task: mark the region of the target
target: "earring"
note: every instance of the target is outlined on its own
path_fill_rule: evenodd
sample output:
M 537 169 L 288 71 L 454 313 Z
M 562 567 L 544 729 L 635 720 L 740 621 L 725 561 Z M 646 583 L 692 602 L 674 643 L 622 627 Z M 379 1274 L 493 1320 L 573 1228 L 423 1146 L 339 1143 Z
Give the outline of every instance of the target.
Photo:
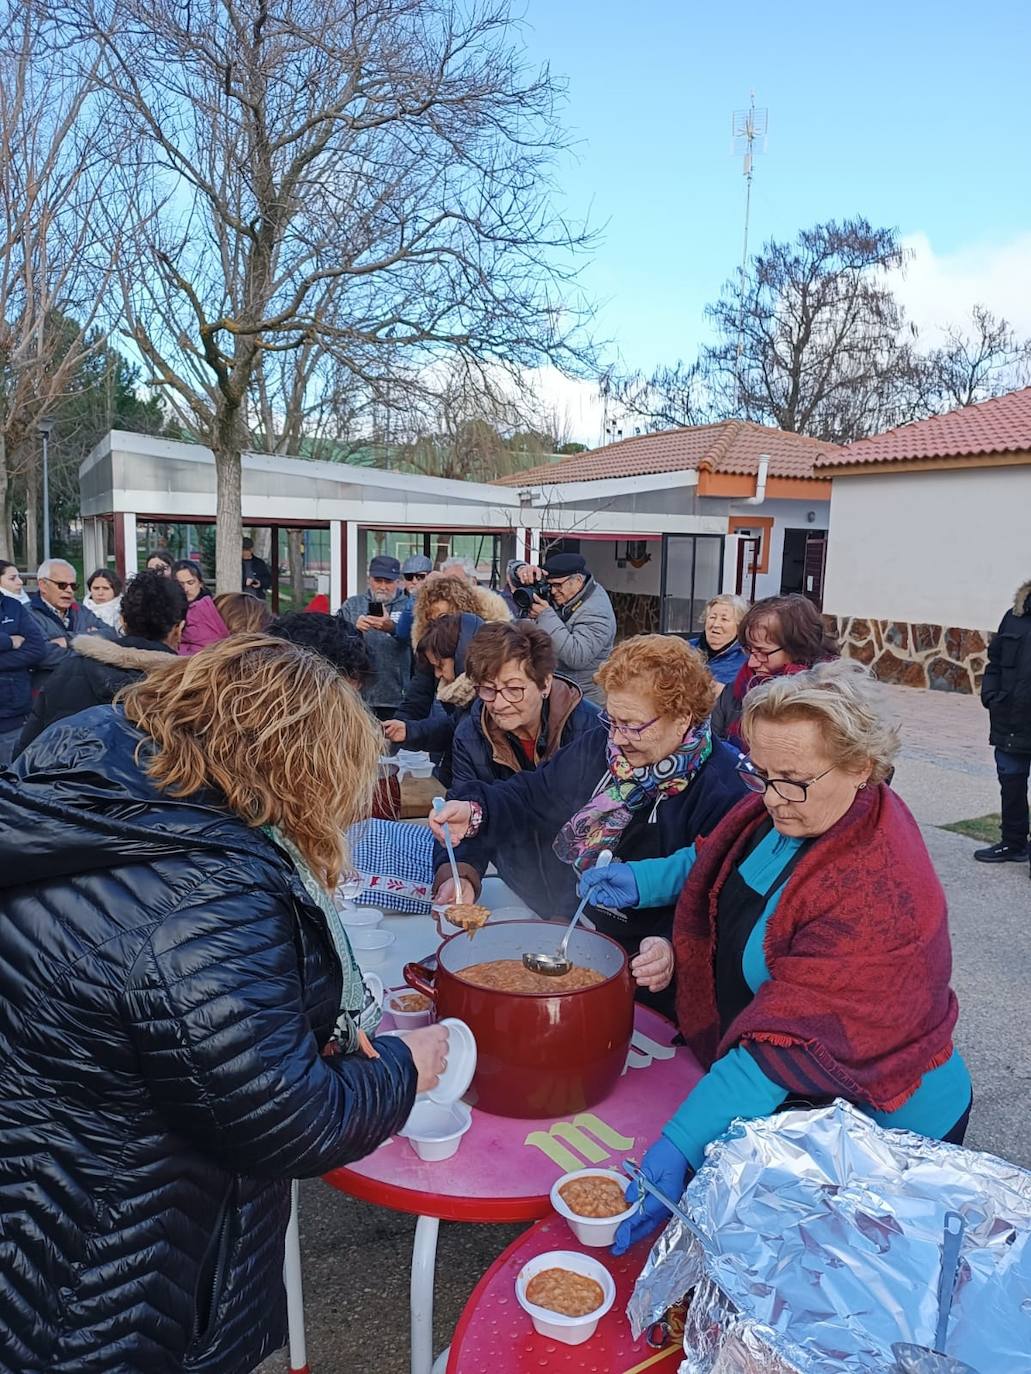
M 857 790 L 865 790 L 868 784 L 865 781 L 859 785 Z

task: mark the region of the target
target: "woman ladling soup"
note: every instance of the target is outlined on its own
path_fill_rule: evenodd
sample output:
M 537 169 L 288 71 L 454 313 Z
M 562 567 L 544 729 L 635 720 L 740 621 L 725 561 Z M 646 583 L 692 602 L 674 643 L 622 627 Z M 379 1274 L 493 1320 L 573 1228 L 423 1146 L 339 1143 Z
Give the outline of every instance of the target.
M 773 678 L 799 673 L 820 662 L 837 659 L 839 647 L 829 634 L 815 605 L 804 596 L 793 594 L 767 598 L 755 603 L 740 620 L 737 636 L 748 657 L 734 679 L 720 695 L 712 711 L 712 728 L 715 734 L 737 745 L 741 742 L 740 722 L 744 701 L 749 692 Z
M 575 876 L 591 868 L 606 848 L 623 860 L 661 858 L 711 830 L 745 791 L 733 749 L 712 737 L 707 716 L 712 690 L 710 677 L 696 652 L 679 638 L 643 634 L 620 643 L 595 677 L 607 696 L 598 727 L 587 731 L 538 768 L 490 785 L 466 783 L 463 800 L 451 800 L 430 823 L 440 841 L 442 822 L 449 821 L 455 838 L 475 837 L 478 846 L 459 845 L 457 858 L 467 865 L 459 896 L 450 881 L 439 885 L 438 901 L 475 901 L 486 864 L 496 856 L 500 867 L 526 846 L 549 844 L 566 866 L 553 881 L 518 889 L 521 897 L 543 916 L 567 918 L 575 907 Z M 629 913 L 616 892 L 601 907 L 589 907 L 587 914 L 601 932 L 615 937 L 634 957 L 630 967 L 644 989 L 660 988 L 668 1004 L 672 961 L 669 940 L 675 895 L 666 905 Z M 434 867 L 444 863 L 440 849 Z
M 896 732 L 879 718 L 868 671 L 852 661 L 840 661 L 772 682 L 747 697 L 742 723 L 753 771 L 742 773 L 751 792 L 704 842 L 665 859 L 617 865 L 582 877 L 581 889 L 603 903 L 613 893 L 645 910 L 678 899 L 671 947 L 678 981 L 677 1017 L 682 1035 L 708 1071 L 644 1157 L 645 1172 L 668 1194 L 679 1199 L 689 1170 L 699 1165 L 706 1145 L 738 1117 L 766 1116 L 792 1100 L 813 1104 L 841 1096 L 868 1113 L 877 1123 L 961 1143 L 972 1103 L 970 1078 L 952 1040 L 958 1005 L 950 986 L 951 954 L 945 897 L 916 823 L 899 796 L 885 784 L 897 746 Z M 662 1216 L 646 1199 L 642 1215 L 616 1237 L 621 1250 L 654 1227 Z

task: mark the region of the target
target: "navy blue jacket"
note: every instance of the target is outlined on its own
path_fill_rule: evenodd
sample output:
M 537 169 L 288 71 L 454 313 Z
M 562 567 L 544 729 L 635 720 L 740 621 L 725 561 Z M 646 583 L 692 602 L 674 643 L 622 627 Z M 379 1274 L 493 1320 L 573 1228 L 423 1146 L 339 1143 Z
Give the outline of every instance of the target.
M 742 666 L 747 662 L 748 654 L 738 640 L 733 640 L 721 650 L 714 652 L 710 650 L 703 633 L 689 637 L 688 643 L 699 651 L 705 659 L 707 667 L 714 680 L 724 685 L 731 683 Z
M 493 856 L 500 878 L 536 910 L 529 896 L 566 890 L 569 881 L 568 868 L 555 856 L 551 843 L 535 831 L 524 843 L 495 850 L 485 835 L 465 841 L 460 849 L 469 876 L 477 887 Z M 455 729 L 452 753 L 452 782 L 449 796 L 462 798 L 478 784 L 504 780 L 528 769 L 527 761 L 495 727 L 488 733 L 490 717 L 485 715 L 482 702 L 477 700 Z M 584 699 L 578 686 L 556 676 L 549 699 L 547 729 L 538 767 L 586 732 L 598 728 L 599 708 Z M 444 848 L 438 846 L 435 852 L 435 880 L 438 884 L 451 875 Z M 546 903 L 543 915 L 551 914 L 551 907 Z
M 72 638 L 79 634 L 98 634 L 113 641 L 119 637 L 114 628 L 107 625 L 86 608 L 75 602 L 69 610 L 67 626 L 60 616 L 43 598 L 38 591 L 30 594 L 29 607 L 46 642 L 46 655 L 33 669 L 32 680 L 33 692 L 38 691 L 48 677 L 71 651 L 70 646 Z M 61 638 L 65 641 L 64 647 L 58 642 Z
M 0 1266 L 0 1370 L 5 1374 L 245 1374 L 283 1341 L 283 1254 L 291 1178 L 319 1175 L 369 1153 L 404 1122 L 414 1099 L 416 1070 L 402 1041 L 377 1038 L 378 1059 L 321 1055 L 341 1005 L 341 972 L 320 909 L 312 902 L 288 858 L 265 834 L 234 817 L 213 793 L 175 799 L 157 792 L 133 756 L 143 738 L 115 707 L 101 706 L 52 725 L 0 779 Z
M 521 772 L 493 785 L 471 784 L 463 788 L 464 797 L 478 801 L 484 809 L 483 827 L 476 837 L 457 846 L 456 858 L 481 874 L 487 861 L 508 865 L 523 847 L 550 845 L 563 825 L 592 797 L 607 776 L 607 730 L 600 725 L 580 735 L 535 772 Z M 738 752 L 714 738 L 712 752 L 687 789 L 663 800 L 651 810 L 637 813 L 613 853 L 621 861 L 667 856 L 708 834 L 746 791 L 736 768 Z M 612 936 L 634 953 L 645 935 L 671 936 L 674 908 L 674 906 L 615 912 L 588 906 L 586 914 L 602 932 Z M 560 863 L 559 884 L 517 890 L 530 907 L 544 917 L 570 918 L 576 906 L 576 874 L 572 867 Z
M 404 749 L 415 751 L 424 751 L 437 756 L 433 771 L 444 786 L 449 788 L 452 777 L 452 742 L 457 724 L 475 698 L 475 689 L 464 674 L 466 658 L 471 641 L 484 622 L 478 615 L 462 612 L 459 639 L 454 660 L 456 677 L 453 682 L 439 686 L 431 668 L 417 664 L 397 718 L 406 721 L 407 728 Z
M 20 728 L 28 716 L 31 706 L 31 669 L 43 660 L 47 651 L 47 642 L 29 607 L 15 598 L 0 594 L 0 734 L 8 733 Z M 17 649 L 12 642 L 12 636 L 22 636 L 25 642 Z

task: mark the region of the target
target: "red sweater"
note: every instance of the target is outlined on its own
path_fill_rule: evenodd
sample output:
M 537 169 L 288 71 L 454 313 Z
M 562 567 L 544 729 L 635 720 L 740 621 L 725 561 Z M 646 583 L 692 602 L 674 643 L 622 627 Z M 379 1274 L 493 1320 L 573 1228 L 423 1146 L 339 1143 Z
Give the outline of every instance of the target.
M 768 812 L 758 796 L 740 801 L 698 848 L 698 857 L 677 904 L 673 935 L 677 972 L 677 1017 L 683 1037 L 705 1067 L 741 1041 L 769 1076 L 802 1096 L 836 1094 L 891 1112 L 910 1098 L 925 1073 L 949 1060 L 958 1007 L 950 986 L 951 954 L 945 897 L 918 828 L 902 800 L 884 784 L 859 792 L 847 815 L 812 844 L 794 870 L 767 925 L 764 949 L 770 977 L 720 1041 L 716 1005 L 714 962 L 717 903 L 722 886 Z

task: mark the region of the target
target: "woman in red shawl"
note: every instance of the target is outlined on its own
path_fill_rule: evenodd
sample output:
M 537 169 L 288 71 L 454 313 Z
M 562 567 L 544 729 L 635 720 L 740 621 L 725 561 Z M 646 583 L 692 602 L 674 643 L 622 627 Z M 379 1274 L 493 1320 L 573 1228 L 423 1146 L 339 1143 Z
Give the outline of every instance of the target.
M 845 659 L 772 680 L 746 698 L 741 727 L 751 755 L 739 765 L 752 795 L 737 803 L 710 835 L 671 857 L 589 870 L 580 880 L 580 892 L 603 904 L 617 893 L 623 906 L 650 907 L 680 892 L 673 929 L 678 1024 L 685 1040 L 707 1071 L 644 1157 L 644 1170 L 669 1196 L 680 1198 L 690 1170 L 700 1165 L 706 1145 L 738 1118 L 768 1116 L 786 1105 L 815 1105 L 842 1096 L 883 1125 L 960 1143 L 972 1105 L 969 1074 L 951 1039 L 956 1021 L 946 901 L 918 827 L 902 800 L 885 784 L 897 746 L 897 732 L 879 718 L 871 676 L 861 665 Z M 663 1213 L 650 1199 L 617 1236 L 617 1253 L 655 1227 Z
M 815 605 L 803 595 L 774 596 L 756 602 L 740 621 L 737 638 L 749 656 L 734 680 L 723 689 L 710 715 L 714 735 L 742 748 L 740 720 L 745 699 L 750 691 L 773 678 L 800 673 L 817 663 L 839 658 L 839 646 L 829 634 Z

